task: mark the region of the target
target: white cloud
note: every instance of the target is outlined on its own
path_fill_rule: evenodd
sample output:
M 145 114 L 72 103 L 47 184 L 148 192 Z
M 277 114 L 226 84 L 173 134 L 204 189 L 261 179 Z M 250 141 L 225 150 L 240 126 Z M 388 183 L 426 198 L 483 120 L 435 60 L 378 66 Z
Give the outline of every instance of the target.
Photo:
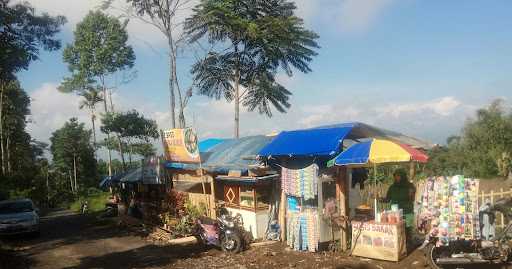
M 403 113 L 435 113 L 441 116 L 448 116 L 454 112 L 462 103 L 454 97 L 449 96 L 438 99 L 424 102 L 419 102 L 403 104 L 389 104 L 388 106 L 380 108 L 379 111 L 381 113 L 389 114 L 396 118 L 400 117 Z
M 341 1 L 339 17 L 338 18 L 340 25 L 340 30 L 344 32 L 363 32 L 369 29 L 376 21 L 381 14 L 392 4 L 394 0 L 345 0 Z
M 309 24 L 313 22 L 320 22 L 331 27 L 336 22 L 335 28 L 344 33 L 363 33 L 369 30 L 377 22 L 379 18 L 396 0 L 324 0 L 320 1 L 304 0 L 295 0 L 297 7 L 297 15 L 301 17 Z
M 65 30 L 72 32 L 75 28 L 76 24 L 82 20 L 90 10 L 98 9 L 104 0 L 29 0 L 28 2 L 35 8 L 37 12 L 46 12 L 52 15 L 62 15 L 66 17 L 68 22 L 65 26 Z M 128 25 L 128 30 L 130 42 L 135 45 L 149 45 L 157 47 L 164 45 L 165 41 L 163 34 L 154 26 L 143 22 L 137 19 L 131 19 Z M 126 8 L 127 6 L 126 2 L 122 0 L 114 0 L 113 5 L 114 9 L 109 10 L 108 13 L 115 16 L 120 16 L 121 12 L 118 10 L 121 8 Z M 179 10 L 177 16 L 177 22 L 184 19 L 191 13 L 191 9 Z M 192 7 L 197 1 L 188 2 L 187 6 Z
M 441 144 L 447 136 L 457 133 L 466 119 L 474 114 L 474 110 L 484 104 L 467 104 L 452 96 L 447 96 L 440 98 L 418 102 L 400 103 L 391 103 L 383 105 L 367 105 L 358 101 L 332 101 L 332 103 L 295 105 L 285 114 L 277 113 L 270 119 L 255 112 L 248 112 L 242 108 L 240 130 L 242 136 L 270 133 L 276 131 L 305 128 L 336 123 L 359 121 L 398 131 L 421 138 L 428 139 Z M 59 128 L 71 117 L 76 117 L 90 128 L 91 124 L 88 113 L 78 109 L 79 97 L 73 94 L 64 94 L 57 91 L 56 84 L 46 83 L 31 93 L 32 105 L 32 120 L 28 128 L 33 137 L 47 142 L 53 131 Z M 187 124 L 196 128 L 201 138 L 214 137 L 232 137 L 234 125 L 233 115 L 234 105 L 223 100 L 213 100 L 198 96 L 193 96 L 194 100 L 186 110 Z M 170 128 L 170 114 L 167 105 L 159 106 L 146 99 L 142 96 L 126 94 L 120 95 L 114 93 L 114 104 L 117 111 L 124 111 L 130 109 L 136 109 L 146 117 L 156 120 L 160 129 Z M 98 136 L 101 140 L 102 135 L 98 129 Z M 160 148 L 158 140 L 154 143 Z
M 77 117 L 80 121 L 85 122 L 89 127 L 89 118 L 86 111 L 80 111 L 78 107 L 79 105 L 79 97 L 73 94 L 68 94 L 62 93 L 57 90 L 57 84 L 46 83 L 34 91 L 30 93 L 31 103 L 31 111 L 30 122 L 28 125 L 28 130 L 34 138 L 44 141 L 48 141 L 53 131 L 61 127 L 70 117 Z

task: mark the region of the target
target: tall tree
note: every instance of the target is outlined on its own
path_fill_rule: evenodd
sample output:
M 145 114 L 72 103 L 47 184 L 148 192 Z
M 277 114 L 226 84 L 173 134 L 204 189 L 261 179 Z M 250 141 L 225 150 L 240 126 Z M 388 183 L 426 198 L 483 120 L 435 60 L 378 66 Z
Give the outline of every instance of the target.
M 80 92 L 94 84 L 102 89 L 103 93 L 104 110 L 105 114 L 109 113 L 107 102 L 107 78 L 116 72 L 132 68 L 135 60 L 135 55 L 131 46 L 127 45 L 128 35 L 126 29 L 126 22 L 122 23 L 116 18 L 105 14 L 99 11 L 90 11 L 84 19 L 78 24 L 74 33 L 74 42 L 67 45 L 63 53 L 63 59 L 68 65 L 71 75 L 70 77 L 65 79 L 59 89 L 65 92 Z M 108 149 L 109 161 L 109 167 L 111 164 L 111 153 Z M 108 175 L 112 175 L 111 167 Z
M 60 49 L 60 41 L 54 37 L 60 30 L 60 28 L 66 21 L 65 17 L 61 16 L 52 17 L 45 13 L 40 15 L 36 15 L 34 10 L 28 2 L 18 2 L 12 5 L 10 0 L 0 0 L 0 78 L 3 80 L 12 79 L 15 73 L 23 69 L 27 69 L 31 62 L 38 59 L 40 48 L 51 51 Z
M 52 17 L 45 13 L 38 15 L 35 14 L 35 10 L 26 2 L 14 3 L 13 5 L 10 0 L 0 0 L 0 142 L 1 174 L 5 174 L 7 168 L 6 157 L 6 150 L 7 144 L 4 127 L 7 125 L 1 121 L 6 118 L 3 114 L 6 97 L 5 96 L 6 87 L 14 80 L 16 80 L 16 72 L 28 68 L 30 62 L 38 59 L 39 53 L 41 48 L 49 51 L 60 49 L 60 41 L 54 37 L 60 31 L 60 27 L 67 21 L 62 16 Z
M 9 174 L 13 174 L 13 169 L 20 168 L 17 164 L 25 159 L 22 157 L 31 153 L 22 151 L 30 151 L 30 143 L 31 139 L 25 129 L 26 128 L 27 118 L 30 113 L 29 107 L 30 105 L 30 99 L 26 92 L 22 89 L 17 81 L 10 81 L 4 89 L 2 97 L 3 107 L 2 105 L 1 111 L 2 135 L 5 153 L 1 161 L 5 164 L 5 169 L 4 173 Z
M 178 126 L 184 128 L 186 124 L 184 110 L 192 93 L 191 89 L 183 93 L 181 88 L 177 73 L 177 61 L 178 55 L 181 49 L 185 48 L 186 43 L 184 35 L 182 34 L 183 16 L 183 12 L 191 8 L 194 1 L 190 0 L 125 0 L 131 8 L 119 8 L 113 7 L 112 0 L 106 0 L 104 3 L 104 8 L 113 8 L 120 9 L 130 18 L 135 18 L 141 21 L 157 28 L 165 37 L 167 41 L 168 50 L 169 72 L 168 84 L 170 97 L 171 126 L 176 129 L 176 101 L 178 101 Z
M 239 117 L 240 103 L 251 111 L 258 109 L 259 113 L 272 117 L 272 106 L 280 112 L 285 112 L 290 106 L 288 100 L 291 93 L 284 87 L 275 81 L 275 77 L 278 71 L 282 70 L 289 76 L 293 75 L 293 68 L 305 73 L 311 72 L 309 63 L 316 54 L 314 49 L 319 47 L 316 42 L 317 34 L 304 28 L 303 20 L 293 14 L 296 8 L 294 3 L 287 0 L 202 0 L 193 10 L 193 15 L 186 20 L 185 29 L 190 38 L 190 42 L 195 42 L 206 36 L 207 41 L 220 46 L 218 51 L 210 53 L 203 59 L 197 62 L 192 69 L 192 73 L 199 89 L 198 93 L 219 99 L 223 97 L 229 101 L 233 101 L 235 108 L 235 120 L 234 137 L 239 138 Z
M 478 110 L 474 118 L 468 119 L 463 128 L 459 136 L 453 136 L 448 138 L 446 146 L 433 149 L 430 153 L 431 158 L 426 168 L 436 175 L 442 174 L 446 175 L 461 174 L 476 177 L 494 177 L 499 176 L 508 177 L 512 177 L 512 163 L 510 157 L 512 154 L 512 112 L 506 109 L 503 100 L 496 100 L 487 107 Z
M 91 119 L 93 135 L 93 139 L 95 154 L 96 154 L 97 147 L 96 130 L 95 124 L 96 118 L 96 105 L 101 102 L 102 102 L 104 98 L 102 97 L 101 92 L 100 90 L 93 88 L 87 88 L 89 89 L 80 93 L 80 94 L 83 98 L 80 103 L 79 108 L 82 109 L 87 108 L 89 111 Z
M 71 118 L 63 127 L 53 132 L 50 139 L 51 143 L 50 149 L 53 157 L 54 164 L 61 173 L 69 175 L 71 190 L 76 193 L 78 190 L 80 184 L 87 184 L 87 182 L 96 179 L 96 162 L 94 158 L 94 150 L 90 142 L 91 140 L 91 131 L 86 129 L 83 123 L 79 123 L 76 118 Z
M 104 133 L 109 132 L 116 133 L 118 140 L 118 146 L 124 168 L 126 165 L 124 156 L 126 144 L 130 149 L 129 153 L 131 158 L 132 151 L 131 145 L 132 143 L 141 141 L 148 142 L 152 139 L 155 139 L 159 137 L 158 128 L 156 122 L 150 119 L 146 119 L 143 115 L 139 114 L 135 109 L 124 113 L 108 113 L 102 120 L 103 125 L 101 129 Z

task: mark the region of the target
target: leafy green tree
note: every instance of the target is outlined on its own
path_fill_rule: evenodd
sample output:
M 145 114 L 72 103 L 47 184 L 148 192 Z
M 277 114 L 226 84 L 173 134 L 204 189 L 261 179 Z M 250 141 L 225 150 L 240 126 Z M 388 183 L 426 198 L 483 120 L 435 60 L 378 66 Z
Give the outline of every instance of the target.
M 502 100 L 495 100 L 489 107 L 477 110 L 476 118 L 467 122 L 463 130 L 462 141 L 465 148 L 465 158 L 472 164 L 467 167 L 471 174 L 481 176 L 493 176 L 499 174 L 498 164 L 503 154 L 510 154 L 512 151 L 512 116 L 509 112 L 505 111 L 504 105 Z
M 502 100 L 496 100 L 487 107 L 478 110 L 475 118 L 468 120 L 464 126 L 460 136 L 453 136 L 448 139 L 446 146 L 433 149 L 430 153 L 431 158 L 426 168 L 434 174 L 445 174 L 449 175 L 458 174 L 463 174 L 468 176 L 481 177 L 510 176 L 511 172 L 510 159 L 512 152 L 512 113 L 506 110 Z
M 219 99 L 223 96 L 226 100 L 234 102 L 235 110 L 235 120 L 234 137 L 239 138 L 239 109 L 240 103 L 251 111 L 257 109 L 259 113 L 272 117 L 272 106 L 280 112 L 285 112 L 290 106 L 288 100 L 291 93 L 284 87 L 275 81 L 275 77 L 278 71 L 283 70 L 288 76 L 292 76 L 294 68 L 302 72 L 307 73 L 311 71 L 309 63 L 316 54 L 314 49 L 319 47 L 316 42 L 317 34 L 304 28 L 303 20 L 293 14 L 296 8 L 295 3 L 285 0 L 202 0 L 193 10 L 193 15 L 186 20 L 185 28 L 190 38 L 190 42 L 195 42 L 206 36 L 207 42 L 221 46 L 218 51 L 209 53 L 206 57 L 195 64 L 192 69 L 192 73 L 199 89 L 200 94 Z
M 56 34 L 60 31 L 60 28 L 66 21 L 65 17 L 61 16 L 52 17 L 45 13 L 38 15 L 28 2 L 19 2 L 12 4 L 10 0 L 0 0 L 0 79 L 4 82 L 14 78 L 15 73 L 23 69 L 27 69 L 31 62 L 38 59 L 40 48 L 51 51 L 60 49 L 60 41 L 54 38 Z
M 97 148 L 96 129 L 95 125 L 96 117 L 96 105 L 104 100 L 103 99 L 103 98 L 100 90 L 93 88 L 88 88 L 88 89 L 80 93 L 80 94 L 83 98 L 80 103 L 79 107 L 80 109 L 84 109 L 84 108 L 88 109 L 90 114 L 92 126 L 93 136 L 93 143 L 95 151 L 95 153 Z
M 87 186 L 96 183 L 97 176 L 96 171 L 96 162 L 94 158 L 94 149 L 91 144 L 91 131 L 86 129 L 83 123 L 79 123 L 76 118 L 71 118 L 63 127 L 53 132 L 50 139 L 51 143 L 50 149 L 52 154 L 55 167 L 61 174 L 69 175 L 71 190 L 76 193 L 80 184 Z
M 0 0 L 0 131 L 1 175 L 5 174 L 8 168 L 11 152 L 6 149 L 14 143 L 13 139 L 17 139 L 17 143 L 25 142 L 24 149 L 29 147 L 30 138 L 27 139 L 28 134 L 9 136 L 8 134 L 9 130 L 5 130 L 6 126 L 9 126 L 4 120 L 14 116 L 12 113 L 9 117 L 5 115 L 10 97 L 4 96 L 15 87 L 19 87 L 16 77 L 16 73 L 21 70 L 26 70 L 31 62 L 38 59 L 39 53 L 41 48 L 48 51 L 56 50 L 60 48 L 60 41 L 54 37 L 60 31 L 60 27 L 67 21 L 62 16 L 52 17 L 45 13 L 36 16 L 35 10 L 26 2 L 12 3 L 8 0 Z M 19 108 L 25 108 L 22 104 Z M 20 115 L 20 117 L 25 117 L 25 115 Z
M 30 156 L 30 143 L 31 139 L 25 129 L 27 120 L 27 117 L 30 113 L 29 107 L 30 103 L 30 99 L 26 92 L 22 89 L 17 81 L 10 81 L 3 90 L 3 94 L 0 96 L 2 105 L 1 107 L 0 120 L 1 125 L 0 132 L 0 145 L 2 153 L 2 174 L 12 174 L 14 169 L 19 168 L 20 163 L 26 160 L 24 156 Z
M 156 150 L 153 144 L 145 142 L 140 142 L 138 143 L 134 143 L 130 145 L 131 149 L 131 151 L 135 154 L 140 156 L 144 158 L 149 157 L 156 155 Z
M 135 110 L 121 113 L 108 113 L 102 120 L 102 125 L 101 130 L 106 133 L 108 132 L 117 134 L 119 150 L 123 164 L 123 167 L 126 167 L 124 155 L 125 151 L 125 143 L 130 147 L 131 144 L 136 141 L 141 141 L 148 142 L 152 139 L 155 139 L 159 137 L 158 128 L 156 122 L 153 120 L 147 119 Z M 131 149 L 130 151 L 130 160 L 131 158 Z
M 90 87 L 102 89 L 103 93 L 104 110 L 105 114 L 109 113 L 107 102 L 107 88 L 106 81 L 108 77 L 116 72 L 132 68 L 135 60 L 135 55 L 131 46 L 127 45 L 128 37 L 126 29 L 126 22 L 122 23 L 116 18 L 105 14 L 99 11 L 90 11 L 84 19 L 78 24 L 74 33 L 74 42 L 66 46 L 63 53 L 64 62 L 68 63 L 68 68 L 71 73 L 71 77 L 65 78 L 59 89 L 64 92 L 82 92 Z M 108 151 L 109 159 L 109 163 L 111 163 L 110 151 Z

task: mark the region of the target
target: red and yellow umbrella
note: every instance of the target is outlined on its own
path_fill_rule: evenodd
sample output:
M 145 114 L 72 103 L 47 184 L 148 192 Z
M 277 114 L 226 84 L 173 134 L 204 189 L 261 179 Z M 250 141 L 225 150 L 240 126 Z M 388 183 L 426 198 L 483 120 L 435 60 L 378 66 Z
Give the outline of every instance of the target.
M 371 139 L 371 140 L 355 144 L 351 146 L 337 156 L 333 160 L 329 161 L 328 166 L 339 165 L 362 165 L 373 164 L 373 165 L 385 163 L 415 162 L 426 163 L 428 160 L 428 156 L 424 153 L 407 145 L 387 140 L 379 139 Z

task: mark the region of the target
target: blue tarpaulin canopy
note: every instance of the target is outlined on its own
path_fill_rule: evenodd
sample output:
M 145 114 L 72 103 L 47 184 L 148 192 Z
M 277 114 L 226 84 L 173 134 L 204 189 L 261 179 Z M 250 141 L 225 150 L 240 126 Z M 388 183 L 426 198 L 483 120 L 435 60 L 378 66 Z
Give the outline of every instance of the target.
M 269 144 L 260 151 L 258 155 L 262 156 L 331 156 L 339 152 L 340 146 L 344 138 L 349 134 L 352 129 L 351 124 L 346 126 L 327 128 L 320 128 L 300 130 L 290 131 L 283 131 Z
M 200 153 L 201 152 L 206 152 L 208 151 L 217 145 L 225 141 L 227 139 L 211 138 L 199 142 L 198 145 Z
M 222 173 L 227 173 L 231 170 L 236 170 L 247 171 L 250 165 L 254 165 L 259 162 L 255 159 L 261 149 L 269 143 L 274 138 L 272 137 L 260 135 L 258 136 L 251 136 L 238 139 L 225 139 L 213 146 L 208 148 L 205 152 L 200 152 L 202 168 L 211 172 Z M 165 166 L 169 168 L 191 170 L 199 169 L 199 164 L 188 164 L 167 162 Z
M 341 152 L 343 144 L 343 140 L 348 139 L 383 138 L 410 145 L 416 148 L 422 148 L 427 149 L 433 147 L 430 143 L 395 132 L 379 128 L 359 122 L 345 123 L 300 130 L 290 131 L 283 131 L 269 144 L 260 151 L 259 155 L 264 157 L 273 156 L 309 156 L 330 157 Z
M 336 157 L 335 164 L 339 165 L 358 164 L 367 164 L 370 154 L 370 149 L 373 140 L 369 140 L 361 143 L 357 143 L 351 146 L 346 150 Z

